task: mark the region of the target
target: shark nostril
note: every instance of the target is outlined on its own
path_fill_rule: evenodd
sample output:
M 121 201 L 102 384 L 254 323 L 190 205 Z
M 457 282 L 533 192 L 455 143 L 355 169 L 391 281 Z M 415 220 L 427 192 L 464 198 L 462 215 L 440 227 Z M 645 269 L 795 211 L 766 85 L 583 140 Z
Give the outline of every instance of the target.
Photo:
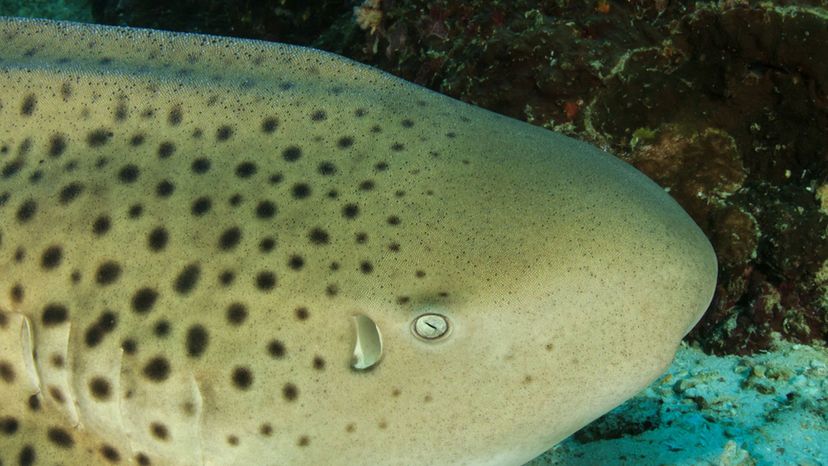
M 415 320 L 412 327 L 415 334 L 419 337 L 428 340 L 433 340 L 441 338 L 447 334 L 449 327 L 448 320 L 444 316 L 437 314 L 430 313 L 418 316 Z

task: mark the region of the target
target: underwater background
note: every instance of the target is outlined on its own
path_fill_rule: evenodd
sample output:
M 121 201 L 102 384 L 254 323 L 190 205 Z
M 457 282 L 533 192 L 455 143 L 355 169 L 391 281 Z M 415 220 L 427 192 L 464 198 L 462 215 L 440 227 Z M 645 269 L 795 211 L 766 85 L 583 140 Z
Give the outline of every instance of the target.
M 169 3 L 146 0 L 0 0 L 0 15 L 37 17 L 254 38 L 310 46 L 341 54 L 464 101 L 593 143 L 630 163 L 662 185 L 699 224 L 713 244 L 719 259 L 719 278 L 714 303 L 687 339 L 670 370 L 649 388 L 529 464 L 534 465 L 828 465 L 828 223 L 828 0 L 775 1 L 567 0 L 375 0 L 265 1 L 187 0 Z

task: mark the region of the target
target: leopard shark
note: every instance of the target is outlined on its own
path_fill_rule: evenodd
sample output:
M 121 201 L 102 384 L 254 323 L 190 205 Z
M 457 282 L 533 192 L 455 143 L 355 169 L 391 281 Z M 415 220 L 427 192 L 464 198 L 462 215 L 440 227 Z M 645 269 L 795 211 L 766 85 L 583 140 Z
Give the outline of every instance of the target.
M 0 20 L 0 356 L 0 464 L 277 465 L 521 465 L 643 389 L 668 367 L 681 340 L 706 311 L 716 285 L 717 264 L 713 248 L 698 226 L 664 190 L 628 164 L 587 143 L 466 104 L 341 57 L 309 48 L 233 38 L 5 17 Z

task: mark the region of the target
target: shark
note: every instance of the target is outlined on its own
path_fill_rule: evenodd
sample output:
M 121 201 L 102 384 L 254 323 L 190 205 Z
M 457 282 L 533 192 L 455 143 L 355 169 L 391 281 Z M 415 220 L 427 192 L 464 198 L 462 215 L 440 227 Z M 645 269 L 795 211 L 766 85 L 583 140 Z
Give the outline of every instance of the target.
M 681 340 L 705 312 L 715 288 L 717 268 L 715 252 L 698 226 L 663 189 L 626 163 L 587 143 L 468 105 L 339 56 L 309 48 L 224 37 L 2 17 L 0 59 L 0 464 L 275 465 L 522 465 L 644 388 L 668 367 Z

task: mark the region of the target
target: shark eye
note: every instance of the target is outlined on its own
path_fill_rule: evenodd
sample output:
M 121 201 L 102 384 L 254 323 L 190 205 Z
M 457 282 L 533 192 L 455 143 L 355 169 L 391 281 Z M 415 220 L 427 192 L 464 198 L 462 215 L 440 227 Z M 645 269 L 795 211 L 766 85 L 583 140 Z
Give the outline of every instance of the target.
M 442 339 L 448 336 L 450 327 L 448 319 L 443 315 L 432 313 L 427 313 L 419 316 L 412 322 L 412 332 L 418 337 L 425 340 L 432 341 Z

